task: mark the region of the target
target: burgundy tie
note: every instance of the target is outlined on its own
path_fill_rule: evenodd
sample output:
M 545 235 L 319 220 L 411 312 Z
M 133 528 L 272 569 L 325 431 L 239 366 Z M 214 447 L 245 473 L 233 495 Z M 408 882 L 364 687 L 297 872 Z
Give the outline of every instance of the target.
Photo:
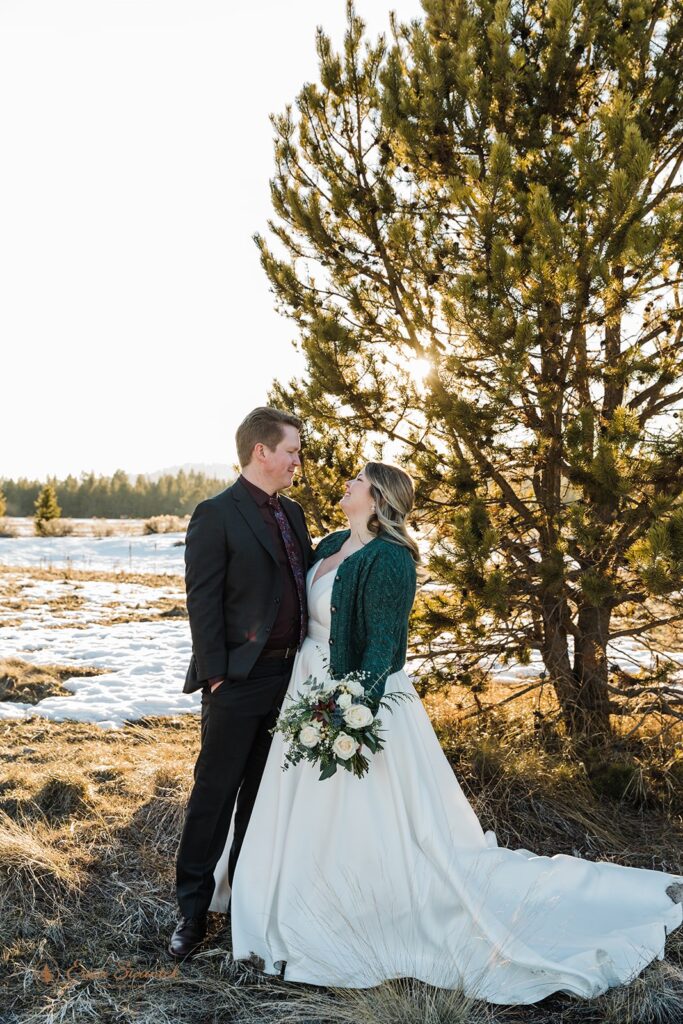
M 273 495 L 269 497 L 268 501 L 280 531 L 296 585 L 300 607 L 300 621 L 299 648 L 303 642 L 307 632 L 307 617 L 305 591 L 305 579 L 303 569 L 291 527 L 277 496 Z

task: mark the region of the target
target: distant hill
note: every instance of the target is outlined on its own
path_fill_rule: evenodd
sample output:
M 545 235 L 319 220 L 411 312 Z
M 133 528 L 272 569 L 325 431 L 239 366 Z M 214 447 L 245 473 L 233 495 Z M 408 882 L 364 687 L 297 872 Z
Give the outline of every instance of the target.
M 208 477 L 227 481 L 235 478 L 236 472 L 231 464 L 223 463 L 183 463 L 185 464 L 169 466 L 149 473 L 142 474 L 154 482 L 166 475 L 174 476 L 182 469 L 187 473 L 191 471 L 202 472 Z M 128 474 L 132 483 L 134 483 L 137 474 Z

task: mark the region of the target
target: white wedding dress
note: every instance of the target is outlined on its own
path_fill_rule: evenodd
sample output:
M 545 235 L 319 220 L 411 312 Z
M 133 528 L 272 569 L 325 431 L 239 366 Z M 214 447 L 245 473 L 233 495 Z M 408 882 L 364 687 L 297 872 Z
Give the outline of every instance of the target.
M 498 1004 L 531 1004 L 558 990 L 591 999 L 612 986 L 632 980 L 650 961 L 664 956 L 665 936 L 682 924 L 683 910 L 664 890 L 683 876 L 563 855 L 539 856 L 527 850 L 499 848 L 494 833 L 483 831 L 450 766 L 408 675 L 402 670 L 388 677 L 386 689 L 415 695 L 381 712 L 386 747 L 372 758 L 368 774 L 360 780 L 341 768 L 331 779 L 319 782 L 319 770 L 305 761 L 283 772 L 284 739 L 276 732 L 234 876 L 231 915 L 234 958 L 262 957 L 267 973 L 277 973 L 285 961 L 284 980 L 328 986 L 366 988 L 396 977 L 410 977 Z M 319 561 L 308 572 L 309 630 L 294 663 L 288 694 L 295 695 L 308 674 L 325 674 L 334 569 L 313 580 Z M 228 903 L 227 861 L 233 828 L 214 873 L 216 886 L 209 910 L 226 911 Z

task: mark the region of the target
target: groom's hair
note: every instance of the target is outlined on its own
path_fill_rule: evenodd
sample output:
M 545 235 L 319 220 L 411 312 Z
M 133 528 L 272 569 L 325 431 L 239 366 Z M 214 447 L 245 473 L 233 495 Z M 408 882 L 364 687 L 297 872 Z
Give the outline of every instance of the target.
M 258 443 L 262 443 L 271 450 L 275 449 L 284 436 L 283 425 L 292 425 L 299 431 L 302 427 L 302 420 L 295 415 L 272 407 L 264 406 L 253 409 L 244 419 L 237 429 L 236 434 L 236 444 L 239 463 L 241 467 L 247 466 L 251 460 L 254 446 Z

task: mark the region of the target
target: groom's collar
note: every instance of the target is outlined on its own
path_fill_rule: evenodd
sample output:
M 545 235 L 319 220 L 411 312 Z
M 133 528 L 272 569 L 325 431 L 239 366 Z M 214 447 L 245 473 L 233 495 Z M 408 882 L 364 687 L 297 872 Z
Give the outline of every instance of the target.
M 251 494 L 249 482 L 240 474 L 228 490 L 237 508 L 257 537 L 276 562 L 278 558 L 265 519 L 257 502 L 251 500 Z M 306 551 L 310 545 L 310 539 L 307 533 L 301 508 L 295 502 L 283 495 L 278 495 L 282 503 L 282 507 L 302 547 L 302 551 Z M 266 492 L 262 492 L 267 502 L 269 496 Z
M 250 481 L 242 474 L 239 474 L 238 480 L 245 488 L 259 506 L 266 505 L 269 501 L 270 495 L 261 488 Z

